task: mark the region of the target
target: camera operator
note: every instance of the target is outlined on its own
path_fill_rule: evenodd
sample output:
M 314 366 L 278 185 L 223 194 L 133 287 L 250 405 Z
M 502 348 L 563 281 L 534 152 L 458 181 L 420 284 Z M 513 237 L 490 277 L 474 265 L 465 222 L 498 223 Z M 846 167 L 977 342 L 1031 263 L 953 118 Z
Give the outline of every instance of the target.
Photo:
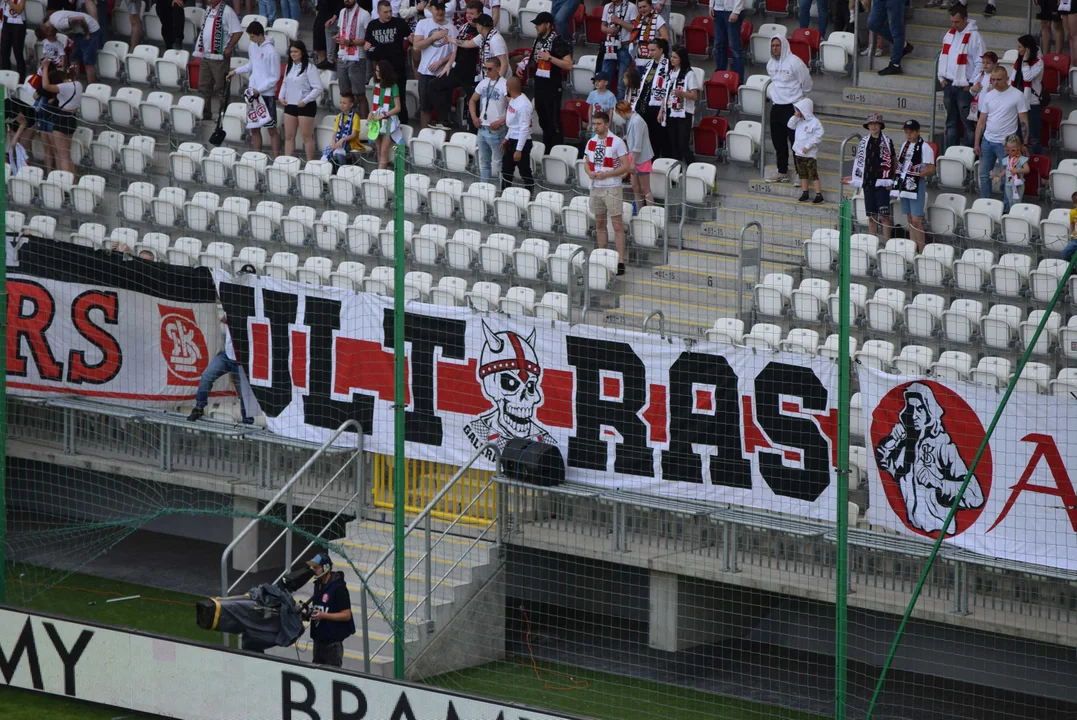
M 341 667 L 343 662 L 343 640 L 355 634 L 356 629 L 352 615 L 349 592 L 342 572 L 334 572 L 328 552 L 323 551 L 307 562 L 315 574 L 312 610 L 310 618 L 310 636 L 313 643 L 313 664 Z

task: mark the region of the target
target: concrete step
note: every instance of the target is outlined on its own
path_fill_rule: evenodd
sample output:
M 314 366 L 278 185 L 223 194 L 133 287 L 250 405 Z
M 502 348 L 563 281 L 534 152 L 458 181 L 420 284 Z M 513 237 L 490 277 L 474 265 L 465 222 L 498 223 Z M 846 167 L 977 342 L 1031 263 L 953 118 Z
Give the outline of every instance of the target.
M 906 41 L 915 45 L 922 44 L 926 46 L 936 48 L 936 52 L 941 52 L 942 41 L 949 28 L 949 21 L 938 23 L 922 21 L 920 13 L 931 11 L 921 8 L 916 11 L 915 22 L 906 24 Z M 1023 27 L 1018 31 L 1013 33 L 997 30 L 982 22 L 983 18 L 978 16 L 977 21 L 980 28 L 980 34 L 987 49 L 996 51 L 1001 58 L 1003 52 L 1015 46 L 1017 36 L 1024 34 L 1027 28 Z M 1038 31 L 1039 22 L 1033 19 L 1034 34 Z
M 858 130 L 863 130 L 863 125 L 869 112 L 863 105 L 844 103 L 840 95 L 832 101 L 816 108 L 816 114 L 828 130 L 833 126 L 854 128 Z M 901 110 L 898 116 L 884 114 L 884 119 L 887 123 L 886 131 L 896 141 L 898 136 L 904 139 L 901 129 L 901 123 L 897 120 L 917 119 L 924 127 L 930 122 L 931 116 L 930 108 L 923 111 L 918 111 L 910 109 Z M 839 143 L 844 136 L 835 138 L 832 134 L 828 133 L 824 140 L 824 144 L 833 141 Z
M 647 295 L 626 294 L 621 296 L 621 301 L 617 309 L 634 313 L 641 313 L 645 316 L 656 310 L 662 310 L 668 322 L 675 317 L 680 322 L 711 327 L 717 317 L 730 314 L 736 308 L 736 292 L 715 290 L 708 294 L 701 294 L 696 298 L 697 302 L 673 300 Z M 749 309 L 751 302 L 751 294 L 743 293 L 744 307 Z
M 934 77 L 936 72 L 936 59 L 941 47 L 937 48 L 933 47 L 924 53 L 928 57 L 917 57 L 919 46 L 914 46 L 913 53 L 904 57 L 902 62 L 903 76 L 889 76 L 890 77 L 917 77 L 927 79 Z M 874 57 L 870 59 L 866 56 L 861 56 L 859 67 L 862 87 L 866 84 L 864 78 L 870 74 L 887 66 L 889 62 L 889 54 L 879 57 Z
M 909 94 L 930 95 L 932 91 L 932 77 L 907 74 L 893 75 L 880 75 L 874 71 L 862 71 L 860 75 L 859 88 L 870 88 L 874 90 L 889 90 Z M 883 66 L 877 66 L 879 70 Z
M 833 169 L 829 170 L 823 165 L 818 169 L 824 197 L 826 202 L 820 205 L 815 205 L 810 201 L 803 203 L 798 202 L 802 192 L 795 170 L 790 160 L 790 183 L 769 183 L 762 179 L 755 179 L 749 183 L 749 188 L 752 192 L 757 193 L 764 199 L 788 199 L 800 206 L 820 207 L 836 211 L 839 198 L 837 164 L 837 156 L 833 156 L 829 163 Z M 813 200 L 815 196 L 815 191 L 809 183 L 809 196 Z M 776 170 L 776 166 L 768 166 L 768 175 Z
M 739 258 L 727 255 L 678 250 L 670 253 L 669 263 L 652 269 L 652 278 L 660 280 L 685 282 L 700 284 L 695 278 L 700 275 L 705 279 L 701 284 L 711 287 L 735 287 L 735 284 L 727 286 L 719 283 L 719 279 L 736 278 Z M 763 272 L 791 272 L 800 268 L 794 256 L 785 261 L 763 260 Z M 677 273 L 688 273 L 692 279 L 677 277 Z M 713 277 L 715 282 L 706 282 L 707 277 Z
M 932 95 L 930 87 L 924 92 L 878 89 L 867 84 L 866 76 L 862 76 L 863 85 L 859 87 L 848 87 L 843 91 L 842 102 L 858 105 L 866 109 L 877 109 L 885 113 L 895 111 L 899 113 L 911 110 L 920 113 L 930 113 L 932 105 Z M 941 92 L 936 96 L 936 111 L 944 116 L 945 110 Z
M 683 245 L 685 250 L 712 254 L 716 253 L 736 256 L 739 245 L 738 241 L 741 231 L 745 224 L 755 218 L 762 223 L 766 218 L 761 214 L 756 215 L 746 211 L 742 213 L 729 211 L 721 214 L 721 220 L 706 223 L 696 232 L 686 235 Z M 796 244 L 803 240 L 801 230 L 775 230 L 764 224 L 765 242 L 763 256 L 765 261 L 773 261 L 780 264 L 784 263 L 797 264 L 802 260 L 802 252 Z M 754 238 L 748 237 L 749 241 L 754 242 Z
M 692 306 L 706 307 L 710 311 L 735 305 L 736 276 L 721 278 L 710 276 L 716 281 L 721 279 L 724 284 L 710 286 L 706 284 L 707 275 L 702 275 L 702 282 L 689 283 L 685 280 L 694 275 L 689 270 L 666 271 L 665 275 L 674 275 L 674 280 L 649 279 L 645 280 L 636 280 L 626 285 L 622 293 L 622 299 L 625 295 Z M 745 281 L 745 289 L 754 287 L 754 274 L 750 278 L 751 282 Z M 717 290 L 730 291 L 732 297 L 716 294 Z M 624 305 L 620 300 L 616 306 Z
M 665 310 L 665 335 L 702 339 L 706 330 L 712 327 L 715 320 L 721 317 L 735 317 L 735 305 L 731 305 L 729 309 L 715 311 L 708 319 L 700 320 L 682 316 Z M 663 309 L 655 305 L 649 309 L 638 309 L 622 307 L 607 310 L 593 319 L 589 313 L 588 322 L 614 328 L 622 328 L 638 331 L 642 329 L 643 322 L 654 309 Z M 751 308 L 751 299 L 746 297 L 743 304 L 745 311 Z M 656 326 L 653 321 L 650 329 L 654 330 Z
M 982 13 L 985 4 L 975 4 L 969 11 L 970 20 L 975 19 L 981 34 L 1005 34 L 1014 39 L 1026 33 L 1028 28 L 1027 6 L 1011 5 L 998 5 L 996 14 L 988 19 Z M 915 10 L 916 23 L 944 28 L 943 33 L 948 29 L 950 18 L 945 8 L 921 8 Z M 1040 21 L 1036 20 L 1034 8 L 1032 21 L 1034 34 L 1039 30 Z

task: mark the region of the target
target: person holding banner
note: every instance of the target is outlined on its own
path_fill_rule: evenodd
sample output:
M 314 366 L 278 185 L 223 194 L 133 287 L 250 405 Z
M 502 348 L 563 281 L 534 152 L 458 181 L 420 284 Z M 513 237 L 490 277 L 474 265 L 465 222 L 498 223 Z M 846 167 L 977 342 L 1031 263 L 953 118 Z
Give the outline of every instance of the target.
M 230 81 L 236 74 L 250 75 L 246 94 L 249 120 L 248 127 L 251 131 L 251 148 L 256 151 L 261 151 L 263 144 L 262 134 L 258 129 L 265 128 L 269 135 L 274 156 L 280 155 L 281 141 L 277 126 L 276 99 L 273 95 L 280 77 L 280 57 L 275 48 L 273 41 L 266 38 L 264 26 L 259 22 L 255 21 L 248 25 L 247 32 L 251 41 L 249 48 L 249 63 L 229 72 L 226 79 Z
M 227 374 L 231 374 L 240 405 L 242 422 L 249 425 L 254 423 L 254 419 L 248 415 L 244 399 L 242 370 L 237 361 L 226 315 L 222 315 L 220 319 L 222 330 L 222 342 L 223 348 L 208 364 L 201 376 L 195 398 L 195 406 L 186 420 L 193 422 L 203 418 L 213 385 L 219 378 Z M 187 349 L 188 353 L 200 354 L 198 349 L 191 338 L 178 337 L 173 339 L 174 344 L 178 347 Z

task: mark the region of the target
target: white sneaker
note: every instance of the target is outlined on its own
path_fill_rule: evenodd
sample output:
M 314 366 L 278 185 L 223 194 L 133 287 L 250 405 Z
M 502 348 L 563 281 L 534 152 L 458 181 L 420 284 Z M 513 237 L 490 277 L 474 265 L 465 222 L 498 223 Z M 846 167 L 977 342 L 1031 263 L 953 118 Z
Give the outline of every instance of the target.
M 789 183 L 789 174 L 784 174 L 776 173 L 766 178 L 766 183 Z

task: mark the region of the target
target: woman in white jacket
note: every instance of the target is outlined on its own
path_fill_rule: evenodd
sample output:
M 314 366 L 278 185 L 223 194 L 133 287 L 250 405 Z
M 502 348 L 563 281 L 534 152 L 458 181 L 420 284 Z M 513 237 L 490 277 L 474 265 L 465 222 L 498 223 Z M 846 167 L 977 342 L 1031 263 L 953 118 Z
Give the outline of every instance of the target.
M 816 194 L 812 204 L 820 204 L 824 202 L 820 177 L 818 172 L 817 161 L 818 150 L 824 135 L 824 127 L 813 114 L 814 106 L 812 99 L 802 98 L 794 103 L 794 116 L 788 121 L 788 127 L 794 131 L 792 147 L 794 153 L 795 165 L 800 180 L 802 191 L 799 201 L 806 203 L 809 199 L 808 182 L 812 181 Z
M 284 107 L 285 119 L 285 155 L 294 155 L 297 129 L 301 135 L 308 161 L 318 159 L 314 137 L 314 128 L 317 111 L 317 100 L 325 90 L 317 68 L 311 60 L 303 41 L 295 40 L 289 46 L 289 60 L 279 94 L 278 99 Z
M 1030 127 L 1028 135 L 1033 153 L 1038 153 L 1043 150 L 1040 142 L 1042 109 L 1040 97 L 1043 91 L 1042 82 L 1044 70 L 1044 62 L 1041 56 L 1036 38 L 1031 35 L 1024 35 L 1017 40 L 1018 59 L 1009 71 L 1009 77 L 1011 85 L 1024 93 L 1026 102 L 1029 107 L 1028 118 Z

